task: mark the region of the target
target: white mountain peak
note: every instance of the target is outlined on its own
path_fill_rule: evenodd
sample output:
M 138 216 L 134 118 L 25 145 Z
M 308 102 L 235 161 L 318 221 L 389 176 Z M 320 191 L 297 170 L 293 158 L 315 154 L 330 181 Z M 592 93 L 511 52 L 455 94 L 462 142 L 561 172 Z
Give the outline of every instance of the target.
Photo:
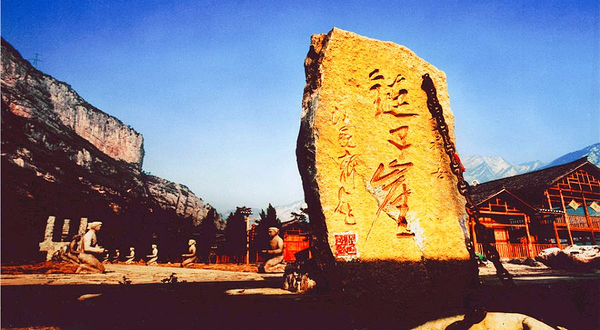
M 497 156 L 473 156 L 469 157 L 466 157 L 463 163 L 467 171 L 464 173 L 465 179 L 469 182 L 476 181 L 481 183 L 497 179 L 529 172 L 539 168 L 544 165 L 540 161 L 536 161 L 513 165 L 501 157 Z

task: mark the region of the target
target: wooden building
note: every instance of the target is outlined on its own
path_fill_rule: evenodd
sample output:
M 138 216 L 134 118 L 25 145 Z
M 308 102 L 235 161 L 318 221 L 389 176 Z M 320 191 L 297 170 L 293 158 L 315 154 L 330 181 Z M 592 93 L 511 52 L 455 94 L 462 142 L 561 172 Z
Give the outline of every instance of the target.
M 289 262 L 296 261 L 295 254 L 310 247 L 310 225 L 308 222 L 295 220 L 284 222 L 282 222 L 279 235 L 284 241 L 284 261 Z M 260 250 L 256 245 L 256 231 L 257 225 L 255 224 L 248 230 L 249 244 L 249 263 L 256 263 L 264 261 L 264 255 L 258 252 Z
M 480 210 L 480 220 L 487 230 L 493 231 L 494 243 L 502 258 L 518 258 L 535 257 L 541 250 L 551 247 L 563 247 L 567 245 L 596 245 L 600 240 L 600 169 L 591 163 L 585 157 L 573 162 L 524 174 L 483 183 L 471 187 L 471 197 Z M 477 252 L 483 252 L 472 222 L 470 223 L 470 233 Z
M 310 247 L 310 226 L 308 222 L 295 220 L 290 220 L 292 221 L 283 222 L 281 230 L 284 243 L 284 260 L 288 262 L 296 260 L 295 254 Z

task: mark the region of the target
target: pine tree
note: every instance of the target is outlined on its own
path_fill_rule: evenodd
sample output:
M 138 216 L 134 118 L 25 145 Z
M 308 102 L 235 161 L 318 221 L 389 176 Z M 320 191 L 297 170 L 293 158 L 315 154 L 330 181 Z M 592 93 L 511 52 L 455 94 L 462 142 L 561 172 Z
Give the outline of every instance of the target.
M 217 219 L 217 213 L 215 209 L 210 209 L 207 215 L 203 220 L 200 226 L 199 245 L 199 253 L 201 260 L 208 264 L 210 261 L 210 255 L 211 249 L 216 240 L 217 228 L 215 222 Z
M 308 221 L 308 217 L 306 213 L 301 209 L 299 212 L 291 212 L 291 213 L 293 220 L 296 220 L 300 222 L 306 222 Z
M 268 234 L 268 228 L 273 227 L 281 228 L 281 222 L 277 215 L 275 208 L 269 203 L 266 212 L 262 209 L 259 215 L 261 220 L 257 220 L 256 235 L 255 244 L 257 251 L 261 251 L 269 247 L 270 236 Z
M 250 208 L 244 207 L 237 207 L 236 212 L 229 215 L 225 229 L 226 245 L 226 252 L 235 262 L 239 263 L 243 262 L 246 252 L 247 237 L 245 217 L 251 213 Z

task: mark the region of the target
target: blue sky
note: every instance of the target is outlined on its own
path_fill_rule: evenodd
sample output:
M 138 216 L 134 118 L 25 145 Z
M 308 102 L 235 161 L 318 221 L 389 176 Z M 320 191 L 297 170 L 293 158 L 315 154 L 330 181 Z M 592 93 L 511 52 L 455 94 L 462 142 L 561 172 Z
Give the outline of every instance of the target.
M 302 92 L 305 82 L 303 65 L 312 34 L 326 33 L 336 27 L 376 39 L 393 42 L 406 46 L 447 74 L 451 106 L 456 118 L 457 147 L 462 157 L 475 155 L 500 156 L 515 164 L 533 160 L 550 161 L 559 156 L 600 141 L 600 4 L 596 1 L 351 1 L 287 1 L 283 0 L 241 1 L 202 1 L 2 0 L 2 36 L 28 59 L 40 54 L 39 69 L 70 85 L 87 101 L 144 134 L 146 154 L 143 169 L 163 178 L 185 184 L 199 196 L 222 212 L 239 205 L 266 208 L 267 204 L 280 205 L 303 199 L 303 194 L 295 158 L 295 147 L 300 121 Z

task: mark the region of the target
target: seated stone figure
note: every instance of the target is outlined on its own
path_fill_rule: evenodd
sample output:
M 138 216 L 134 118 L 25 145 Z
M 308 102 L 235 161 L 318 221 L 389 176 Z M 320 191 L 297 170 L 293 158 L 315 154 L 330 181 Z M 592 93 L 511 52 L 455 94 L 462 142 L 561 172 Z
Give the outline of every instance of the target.
M 96 257 L 102 255 L 108 251 L 97 244 L 97 240 L 96 233 L 101 229 L 102 223 L 100 222 L 93 222 L 88 225 L 88 231 L 82 236 L 78 258 L 80 263 L 76 272 L 79 273 L 85 272 L 96 273 L 103 273 L 105 269 L 103 264 Z
M 134 247 L 130 247 L 130 252 L 128 256 L 126 256 L 126 260 L 125 263 L 127 264 L 131 264 L 135 262 L 135 249 Z
M 286 266 L 283 260 L 283 255 L 284 243 L 282 238 L 278 236 L 279 230 L 277 227 L 270 227 L 268 230 L 269 236 L 271 237 L 268 250 L 261 251 L 266 254 L 268 259 L 265 263 L 259 266 L 259 272 L 270 273 L 280 272 L 284 272 Z
M 158 248 L 156 244 L 153 244 L 151 245 L 152 249 L 152 254 L 146 256 L 150 259 L 147 261 L 147 265 L 157 265 L 158 257 Z
M 103 257 L 102 263 L 104 264 L 109 263 L 110 263 L 110 256 L 108 252 L 106 252 Z
M 197 255 L 196 242 L 193 238 L 188 241 L 189 249 L 189 253 L 185 254 L 182 254 L 183 261 L 182 262 L 181 267 L 186 267 L 198 261 Z
M 120 250 L 118 249 L 116 249 L 115 252 L 114 256 L 113 256 L 111 261 L 112 263 L 116 263 L 119 262 L 120 258 Z
M 65 248 L 64 246 L 64 251 L 61 251 L 60 256 L 60 261 L 64 261 L 76 264 L 79 264 L 78 254 L 80 253 L 80 249 L 82 237 L 82 235 L 75 235 L 70 242 Z

